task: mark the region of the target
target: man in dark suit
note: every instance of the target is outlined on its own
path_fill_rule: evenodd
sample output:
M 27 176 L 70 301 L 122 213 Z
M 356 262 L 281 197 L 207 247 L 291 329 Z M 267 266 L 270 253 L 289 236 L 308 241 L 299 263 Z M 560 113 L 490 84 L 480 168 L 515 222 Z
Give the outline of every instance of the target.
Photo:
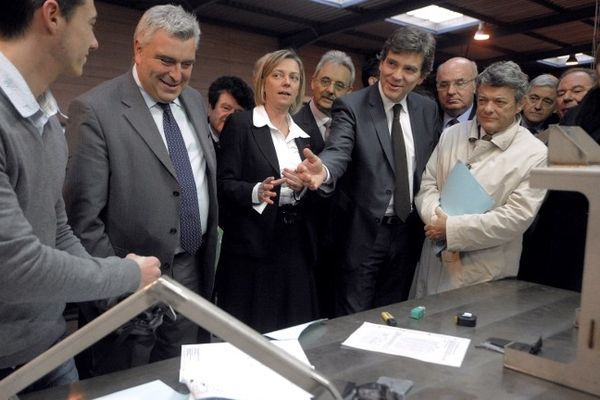
M 436 42 L 432 35 L 412 27 L 402 27 L 395 31 L 385 43 L 380 55 L 380 83 L 337 99 L 332 110 L 333 121 L 330 141 L 319 157 L 305 149 L 306 159 L 297 169 L 306 186 L 314 190 L 325 184 L 321 190 L 330 191 L 337 187 L 334 210 L 332 217 L 341 265 L 341 289 L 337 296 L 338 314 L 351 313 L 404 300 L 408 294 L 423 237 L 422 225 L 412 205 L 412 200 L 419 187 L 421 174 L 437 142 L 440 131 L 440 120 L 436 104 L 431 100 L 410 91 L 423 81 L 432 68 Z
M 557 89 L 559 80 L 555 76 L 548 74 L 543 74 L 536 77 L 529 82 L 528 91 L 524 98 L 523 109 L 521 115 L 521 125 L 529 130 L 532 134 L 536 135 L 546 129 L 549 124 L 557 124 L 559 120 L 558 116 L 555 112 L 556 107 Z
M 306 132 L 311 136 L 311 141 L 316 144 L 310 148 L 316 155 L 322 151 L 330 131 L 331 117 L 331 109 L 335 99 L 351 92 L 355 77 L 355 68 L 351 58 L 344 52 L 337 50 L 330 50 L 323 55 L 317 65 L 311 80 L 312 97 L 309 103 L 304 105 L 299 112 L 293 116 L 294 121 Z M 335 315 L 334 306 L 335 302 L 334 289 L 336 285 L 336 277 L 335 264 L 332 258 L 332 238 L 329 226 L 331 206 L 331 199 L 318 196 L 314 196 L 314 206 L 316 214 L 318 255 L 315 270 L 315 279 L 319 301 L 319 312 L 322 317 L 329 318 Z
M 476 63 L 468 59 L 461 57 L 454 57 L 439 65 L 436 76 L 436 84 L 438 99 L 442 112 L 442 127 L 444 129 L 457 123 L 469 121 L 474 118 L 476 110 L 476 105 L 474 101 L 475 91 L 476 87 L 475 80 L 478 74 Z
M 208 97 L 209 109 L 208 115 L 210 134 L 215 150 L 219 151 L 220 143 L 220 134 L 227 119 L 230 115 L 237 111 L 250 110 L 254 108 L 255 104 L 253 91 L 243 80 L 235 76 L 221 76 L 211 83 L 208 90 Z
M 132 70 L 91 90 L 73 101 L 69 111 L 70 119 L 66 131 L 71 153 L 68 167 L 65 195 L 69 220 L 88 251 L 95 256 L 124 255 L 132 252 L 155 254 L 160 259 L 162 272 L 205 297 L 212 296 L 217 233 L 216 158 L 209 136 L 206 111 L 200 94 L 187 86 L 195 59 L 200 32 L 197 20 L 179 6 L 166 5 L 151 8 L 143 15 L 136 29 L 134 40 L 134 65 Z M 94 349 L 92 373 L 100 373 L 180 355 L 180 344 L 194 343 L 205 338 L 191 321 L 180 317 L 175 321 L 162 320 L 161 310 L 155 310 L 146 317 L 120 329 L 120 338 L 109 338 Z M 84 319 L 89 320 L 109 306 L 110 302 L 98 308 L 88 304 L 83 307 Z

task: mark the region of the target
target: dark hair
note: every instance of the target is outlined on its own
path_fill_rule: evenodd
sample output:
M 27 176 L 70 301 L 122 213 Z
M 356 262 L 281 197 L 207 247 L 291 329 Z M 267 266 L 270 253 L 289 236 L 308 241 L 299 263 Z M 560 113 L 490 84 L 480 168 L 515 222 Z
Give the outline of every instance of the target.
M 430 33 L 411 26 L 404 26 L 395 30 L 392 34 L 386 41 L 379 55 L 379 60 L 383 60 L 387 57 L 389 50 L 394 53 L 409 52 L 422 54 L 424 58 L 420 76 L 424 77 L 432 71 L 433 67 L 435 50 L 436 44 L 433 35 Z
M 42 7 L 46 0 L 19 0 L 17 1 L 8 1 L 4 2 L 2 11 L 0 14 L 0 38 L 7 39 L 12 39 L 23 35 L 29 27 L 33 19 L 33 15 L 38 8 Z M 57 0 L 62 15 L 68 20 L 72 15 L 76 7 L 82 5 L 85 0 Z
M 236 100 L 238 104 L 246 110 L 249 110 L 255 107 L 254 98 L 254 94 L 251 88 L 240 78 L 233 76 L 221 76 L 212 82 L 208 90 L 208 101 L 212 109 L 215 108 L 219 98 L 223 92 L 227 92 Z
M 364 87 L 370 86 L 368 81 L 370 77 L 374 77 L 379 78 L 379 61 L 376 56 L 370 58 L 362 65 L 361 78 Z

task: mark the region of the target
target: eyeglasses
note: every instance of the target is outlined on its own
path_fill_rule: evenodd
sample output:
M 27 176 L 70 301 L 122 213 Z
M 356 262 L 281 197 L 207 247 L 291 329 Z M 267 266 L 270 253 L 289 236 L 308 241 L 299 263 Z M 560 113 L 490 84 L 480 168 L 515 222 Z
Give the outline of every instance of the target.
M 529 95 L 527 97 L 530 103 L 537 104 L 541 99 L 541 103 L 543 107 L 548 108 L 554 107 L 555 102 L 553 99 L 546 97 L 542 98 L 537 95 Z
M 436 86 L 438 90 L 444 90 L 442 91 L 448 90 L 453 84 L 456 89 L 461 89 L 465 88 L 468 84 L 475 80 L 475 78 L 467 80 L 461 79 L 453 81 L 446 81 L 436 82 Z
M 333 81 L 329 78 L 328 77 L 324 77 L 319 79 L 319 81 L 320 85 L 324 88 L 328 88 L 331 84 L 333 82 L 335 90 L 342 91 L 348 88 L 349 86 L 340 81 Z

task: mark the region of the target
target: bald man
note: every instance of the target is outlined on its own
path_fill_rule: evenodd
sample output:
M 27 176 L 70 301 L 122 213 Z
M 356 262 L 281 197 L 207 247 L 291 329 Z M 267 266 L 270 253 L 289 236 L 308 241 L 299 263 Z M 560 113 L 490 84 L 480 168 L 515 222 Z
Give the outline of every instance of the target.
M 438 68 L 436 78 L 436 84 L 438 99 L 440 106 L 443 111 L 443 128 L 473 119 L 475 112 L 474 100 L 475 90 L 475 79 L 477 76 L 477 65 L 471 60 L 461 57 L 454 57 L 441 64 Z

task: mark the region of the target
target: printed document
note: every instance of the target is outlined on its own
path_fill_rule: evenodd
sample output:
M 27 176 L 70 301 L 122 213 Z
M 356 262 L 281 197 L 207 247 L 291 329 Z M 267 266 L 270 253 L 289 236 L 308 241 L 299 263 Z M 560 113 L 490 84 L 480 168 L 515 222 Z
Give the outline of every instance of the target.
M 470 339 L 438 334 L 422 331 L 412 330 L 364 322 L 342 345 L 359 349 L 407 357 L 427 362 L 456 367 L 460 367 L 470 343 Z

